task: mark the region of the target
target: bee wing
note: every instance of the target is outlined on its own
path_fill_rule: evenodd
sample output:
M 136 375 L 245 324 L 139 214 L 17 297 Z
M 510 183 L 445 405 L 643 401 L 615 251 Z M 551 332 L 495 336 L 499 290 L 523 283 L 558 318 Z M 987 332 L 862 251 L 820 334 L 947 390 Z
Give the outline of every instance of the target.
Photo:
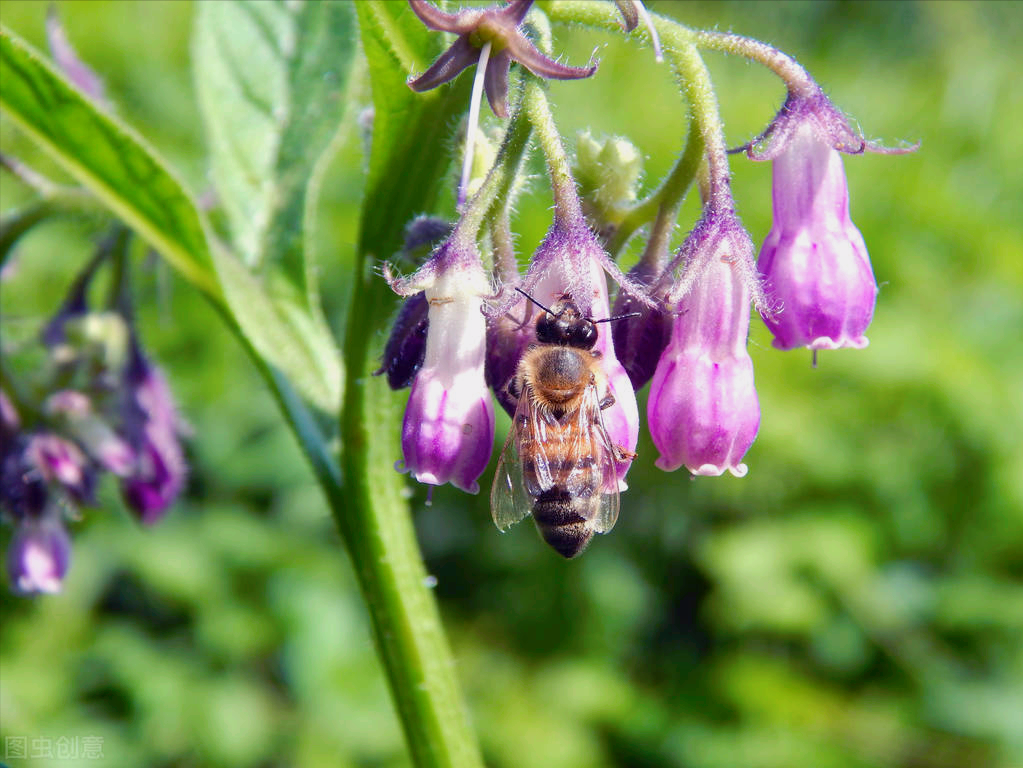
M 591 384 L 587 389 L 583 404 L 579 411 L 579 432 L 590 442 L 590 452 L 594 459 L 597 476 L 601 482 L 601 494 L 598 512 L 592 521 L 593 529 L 598 533 L 608 533 L 617 522 L 620 506 L 620 497 L 615 458 L 618 452 L 604 424 L 600 407 L 600 398 L 596 386 Z
M 523 477 L 521 457 L 519 451 L 520 430 L 531 430 L 533 415 L 528 392 L 524 391 L 520 394 L 511 426 L 497 466 L 491 493 L 491 512 L 496 527 L 503 532 L 520 521 L 531 512 L 532 500 L 525 488 Z

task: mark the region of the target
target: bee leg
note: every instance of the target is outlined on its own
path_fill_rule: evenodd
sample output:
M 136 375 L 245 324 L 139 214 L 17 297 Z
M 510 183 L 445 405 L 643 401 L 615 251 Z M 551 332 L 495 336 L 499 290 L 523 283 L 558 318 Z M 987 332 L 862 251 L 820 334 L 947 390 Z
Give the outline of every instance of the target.
M 614 445 L 614 449 L 616 453 L 615 459 L 618 461 L 630 461 L 636 458 L 637 453 L 629 451 L 619 445 Z
M 599 403 L 599 408 L 602 410 L 606 409 L 613 405 L 616 401 L 612 393 L 609 391 Z

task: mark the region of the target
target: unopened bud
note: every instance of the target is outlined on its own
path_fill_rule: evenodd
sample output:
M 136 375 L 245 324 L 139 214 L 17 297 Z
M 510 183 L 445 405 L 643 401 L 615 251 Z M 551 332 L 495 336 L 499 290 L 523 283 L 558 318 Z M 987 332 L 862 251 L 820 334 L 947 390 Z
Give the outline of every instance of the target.
M 621 223 L 630 206 L 636 199 L 643 161 L 639 151 L 627 138 L 611 137 L 600 140 L 594 139 L 589 131 L 579 133 L 577 138 L 575 176 L 579 184 L 579 189 L 585 213 L 598 232 L 604 234 L 616 230 Z

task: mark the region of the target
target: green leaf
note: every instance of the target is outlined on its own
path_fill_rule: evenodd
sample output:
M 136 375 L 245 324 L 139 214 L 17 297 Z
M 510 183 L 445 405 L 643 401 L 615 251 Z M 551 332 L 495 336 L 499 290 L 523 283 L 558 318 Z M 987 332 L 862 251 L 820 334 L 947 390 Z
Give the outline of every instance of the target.
M 338 352 L 327 336 L 328 348 L 324 348 L 323 338 L 314 318 L 306 309 L 300 299 L 285 300 L 286 293 L 283 289 L 272 296 L 262 280 L 246 268 L 236 256 L 218 243 L 214 243 L 213 254 L 227 307 L 240 333 L 266 365 L 279 370 L 306 399 L 325 412 L 335 414 L 340 406 L 342 377 Z
M 0 28 L 0 107 L 74 177 L 86 186 L 108 207 L 157 249 L 184 277 L 215 299 L 219 296 L 202 222 L 192 198 L 158 155 L 133 130 L 99 108 L 64 80 L 42 56 L 7 28 Z
M 318 159 L 327 149 L 345 113 L 345 89 L 355 52 L 356 36 L 354 13 L 350 4 L 314 2 L 291 3 L 231 1 L 198 4 L 194 48 L 195 82 L 209 139 L 214 182 L 230 223 L 235 249 L 247 265 L 262 265 L 267 258 L 283 264 L 293 283 L 301 286 L 309 279 L 303 267 L 302 227 L 307 187 Z
M 434 209 L 443 183 L 449 182 L 446 171 L 451 160 L 450 151 L 461 114 L 467 109 L 472 74 L 463 73 L 452 85 L 420 94 L 412 93 L 405 82 L 410 74 L 423 71 L 443 50 L 444 36 L 426 29 L 405 3 L 382 0 L 367 0 L 356 4 L 364 49 L 371 74 L 374 115 L 369 174 L 360 227 L 360 252 L 388 259 L 401 245 L 404 226 L 414 215 Z
M 143 236 L 186 278 L 206 293 L 223 311 L 225 297 L 238 329 L 267 363 L 289 378 L 306 399 L 325 411 L 336 413 L 341 398 L 341 369 L 337 351 L 322 319 L 305 310 L 308 297 L 284 280 L 273 281 L 272 288 L 246 270 L 236 256 L 218 244 L 211 250 L 206 237 L 207 226 L 191 197 L 154 151 L 135 133 L 76 91 L 32 48 L 5 28 L 0 29 L 0 106 L 33 138 L 116 215 Z
M 342 376 L 340 357 L 320 306 L 310 234 L 318 165 L 330 149 L 345 112 L 345 90 L 354 57 L 356 42 L 354 12 L 349 3 L 300 2 L 296 3 L 233 1 L 198 4 L 194 43 L 194 77 L 211 150 L 213 180 L 227 216 L 235 251 L 249 268 L 260 274 L 276 319 L 289 327 L 303 349 L 306 369 L 322 383 L 314 400 L 320 407 L 337 410 Z M 231 304 L 241 324 L 262 354 L 272 359 L 280 348 L 258 341 L 265 329 L 245 321 L 250 308 Z M 289 364 L 275 360 L 288 374 L 295 374 Z M 313 393 L 298 380 L 296 384 L 309 396 Z M 255 286 L 248 284 L 243 292 L 247 296 Z

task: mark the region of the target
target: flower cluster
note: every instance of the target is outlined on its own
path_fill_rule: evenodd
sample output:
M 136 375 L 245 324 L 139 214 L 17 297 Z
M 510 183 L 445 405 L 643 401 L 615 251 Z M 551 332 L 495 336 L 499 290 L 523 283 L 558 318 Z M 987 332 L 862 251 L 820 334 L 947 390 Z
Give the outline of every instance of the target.
M 560 141 L 535 104 L 522 109 L 537 130 L 550 172 L 555 201 L 554 222 L 522 275 L 510 270 L 494 239 L 478 238 L 479 219 L 507 214 L 507 208 L 476 195 L 450 233 L 412 277 L 390 280 L 395 291 L 407 297 L 387 345 L 383 367 L 393 388 L 412 387 L 402 432 L 405 469 L 426 484 L 446 483 L 474 492 L 491 455 L 494 421 L 488 387 L 513 417 L 517 394 L 510 392 L 525 351 L 537 342 L 537 309 L 568 298 L 598 330 L 593 350 L 609 395 L 600 419 L 615 449 L 620 490 L 634 455 L 640 427 L 636 392 L 650 381 L 647 418 L 659 468 L 669 472 L 684 466 L 694 475 L 747 474 L 744 458 L 756 437 L 761 416 L 747 344 L 751 304 L 757 308 L 781 349 L 863 348 L 878 291 L 862 236 L 850 220 L 847 187 L 840 153 L 891 152 L 864 140 L 802 69 L 782 53 L 755 41 L 728 35 L 729 50 L 764 60 L 788 81 L 789 99 L 762 135 L 743 147 L 750 159 L 773 161 L 774 224 L 756 260 L 752 239 L 739 220 L 731 193 L 723 138 L 713 102 L 694 103 L 693 129 L 704 154 L 701 170 L 689 159 L 690 175 L 701 175 L 702 216 L 671 257 L 668 244 L 679 199 L 662 202 L 641 262 L 625 276 L 607 248 L 646 206 L 636 198 L 642 153 L 621 137 L 600 143 L 588 134 L 580 136 L 574 172 L 561 159 Z M 426 74 L 410 83 L 417 90 L 438 85 L 481 57 L 480 45 L 492 41 L 502 64 L 485 77 L 495 115 L 506 116 L 508 60 L 516 59 L 542 78 L 582 76 L 535 63 L 535 49 L 519 27 L 531 3 L 514 1 L 502 7 L 442 14 L 423 0 L 409 1 L 426 26 L 459 34 L 458 41 Z M 627 30 L 644 17 L 653 41 L 657 27 L 641 3 L 618 2 Z M 495 249 L 493 275 L 487 275 L 487 247 Z M 606 277 L 618 288 L 612 312 Z M 661 189 L 680 188 L 676 179 Z
M 158 522 L 183 489 L 186 467 L 180 437 L 183 429 L 164 375 L 143 351 L 123 294 L 110 307 L 100 310 L 89 309 L 88 290 L 98 267 L 110 257 L 109 240 L 75 283 L 60 309 L 43 330 L 42 339 L 48 361 L 41 380 L 24 390 L 44 393 L 38 403 L 6 379 L 7 392 L 0 390 L 2 445 L 0 449 L 0 515 L 15 528 L 7 554 L 7 570 L 12 588 L 21 593 L 58 592 L 70 564 L 71 543 L 66 522 L 78 518 L 80 507 L 95 505 L 99 475 L 107 471 L 116 478 L 127 508 L 145 525 Z

